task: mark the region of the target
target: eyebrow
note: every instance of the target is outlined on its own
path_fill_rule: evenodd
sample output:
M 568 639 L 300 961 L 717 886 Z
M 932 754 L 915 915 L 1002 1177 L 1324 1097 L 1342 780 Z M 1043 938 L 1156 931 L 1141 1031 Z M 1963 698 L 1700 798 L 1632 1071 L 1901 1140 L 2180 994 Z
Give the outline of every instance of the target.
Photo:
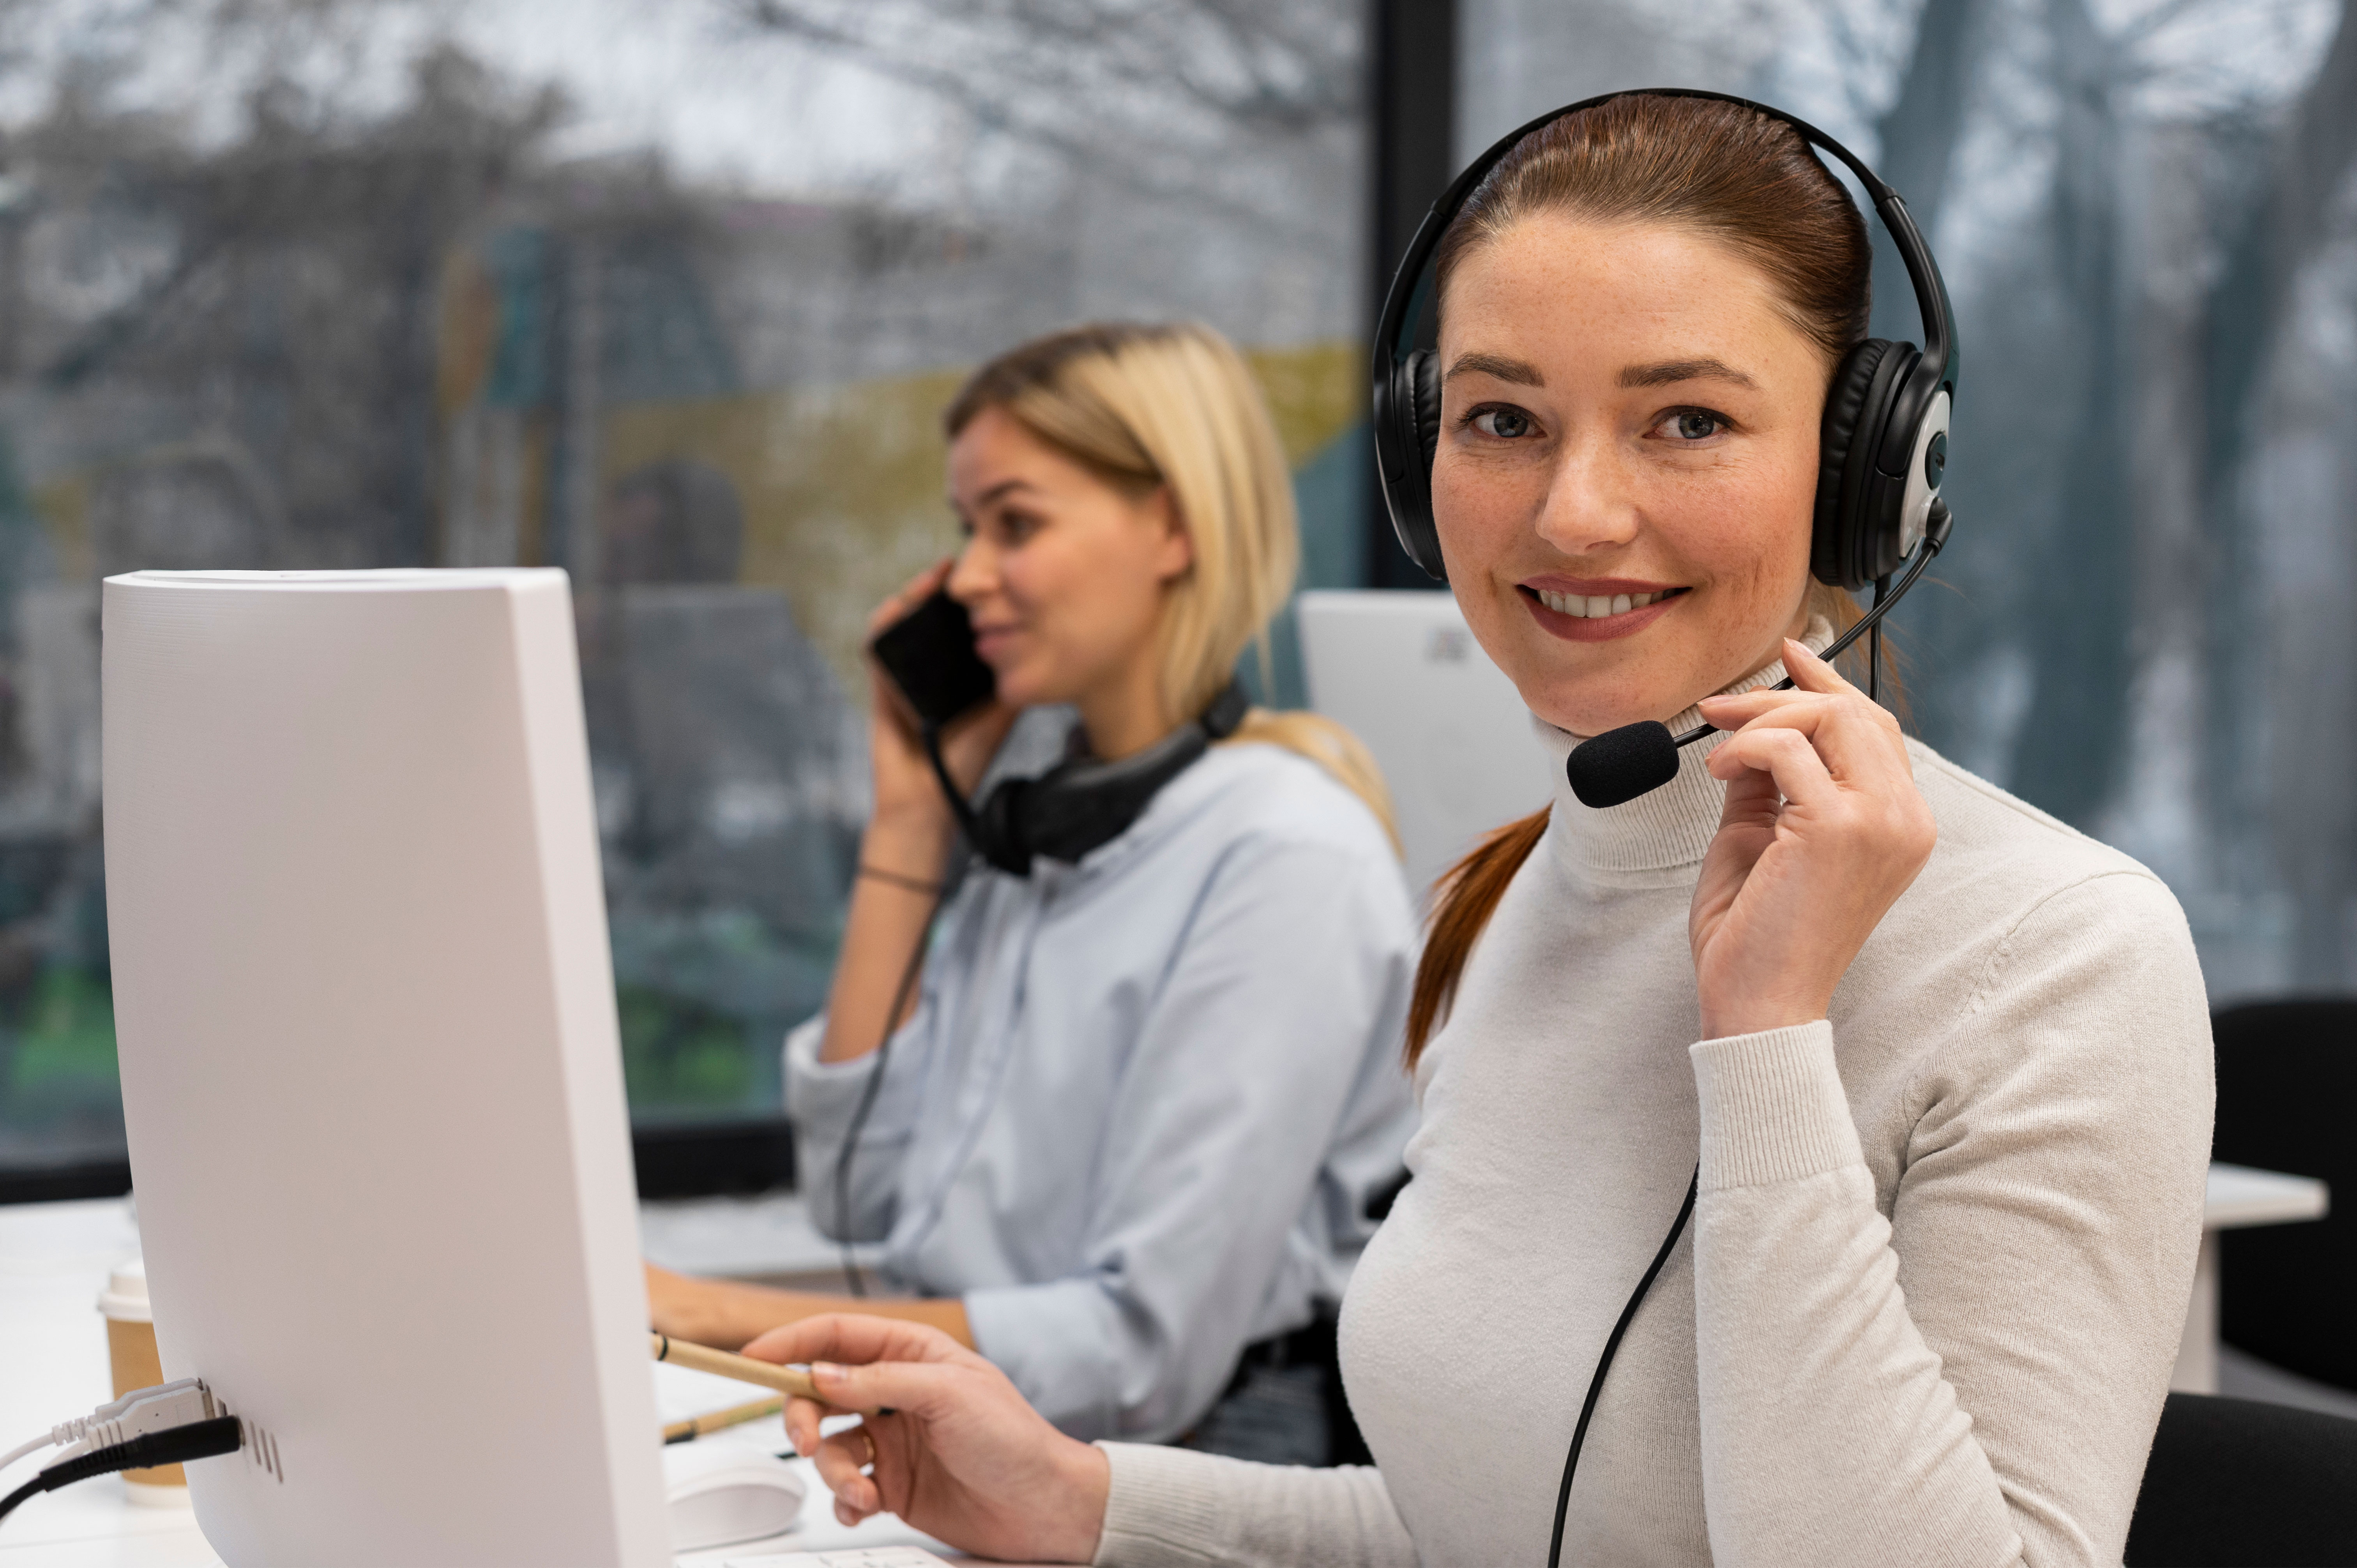
M 1018 477 L 1004 480 L 990 488 L 975 498 L 974 505 L 977 509 L 988 506 L 1016 490 L 1037 489 L 1027 479 Z M 949 499 L 952 510 L 958 510 L 956 499 L 953 495 Z
M 1536 367 L 1527 362 L 1501 356 L 1479 352 L 1469 352 L 1458 357 L 1445 374 L 1444 381 L 1467 373 L 1482 373 L 1511 383 L 1537 387 L 1544 387 L 1544 378 Z
M 1749 376 L 1714 357 L 1628 366 L 1618 374 L 1619 386 L 1629 389 L 1663 386 L 1693 380 L 1710 379 L 1725 381 L 1749 388 L 1756 388 L 1756 383 Z

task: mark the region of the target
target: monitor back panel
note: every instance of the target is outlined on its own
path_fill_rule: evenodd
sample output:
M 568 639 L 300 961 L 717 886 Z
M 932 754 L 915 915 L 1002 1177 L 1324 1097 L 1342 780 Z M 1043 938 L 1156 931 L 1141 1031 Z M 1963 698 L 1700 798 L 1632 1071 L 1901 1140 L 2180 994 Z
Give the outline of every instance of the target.
M 1368 746 L 1392 790 L 1411 886 L 1421 897 L 1438 875 L 1485 832 L 1548 803 L 1549 774 L 1528 713 L 1513 685 L 1474 640 L 1451 594 L 1429 591 L 1309 591 L 1297 601 L 1311 707 L 1351 729 Z
M 104 585 L 103 742 L 110 929 L 124 1099 L 141 1228 L 166 1376 L 201 1375 L 247 1424 L 243 1452 L 189 1467 L 197 1520 L 228 1564 L 654 1564 L 667 1560 L 625 1110 L 570 607 L 561 572 L 135 575 Z

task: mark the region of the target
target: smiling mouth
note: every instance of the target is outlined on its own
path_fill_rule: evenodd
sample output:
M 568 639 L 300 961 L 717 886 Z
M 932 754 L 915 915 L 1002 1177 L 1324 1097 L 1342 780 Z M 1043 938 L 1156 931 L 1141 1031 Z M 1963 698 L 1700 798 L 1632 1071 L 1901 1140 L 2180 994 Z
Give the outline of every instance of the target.
M 1598 618 L 1627 613 L 1688 592 L 1688 588 L 1677 587 L 1656 592 L 1604 596 L 1583 596 L 1556 593 L 1525 586 L 1524 591 L 1531 594 L 1548 609 L 1575 618 Z

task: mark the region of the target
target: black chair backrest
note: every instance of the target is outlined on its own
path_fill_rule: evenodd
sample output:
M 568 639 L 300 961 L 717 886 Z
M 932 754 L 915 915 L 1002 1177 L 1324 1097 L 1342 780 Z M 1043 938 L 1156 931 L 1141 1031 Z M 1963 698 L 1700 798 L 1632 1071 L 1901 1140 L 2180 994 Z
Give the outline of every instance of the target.
M 2125 1554 L 2127 1568 L 2300 1568 L 2357 1564 L 2357 1421 L 2281 1405 L 2199 1394 L 2172 1393 L 2168 1396 L 2137 1501 Z
M 2225 1009 L 2213 1017 L 2218 1093 L 2213 1155 L 2218 1160 L 2322 1178 L 2331 1187 L 2332 1214 L 2324 1221 L 2228 1230 L 2222 1235 L 2222 1339 L 2287 1370 L 2357 1391 L 2357 1336 L 2350 1333 L 2351 1304 L 2357 1299 L 2357 1139 L 2349 1133 L 2349 1107 L 2357 1104 L 2357 999 L 2320 999 L 2258 1004 Z

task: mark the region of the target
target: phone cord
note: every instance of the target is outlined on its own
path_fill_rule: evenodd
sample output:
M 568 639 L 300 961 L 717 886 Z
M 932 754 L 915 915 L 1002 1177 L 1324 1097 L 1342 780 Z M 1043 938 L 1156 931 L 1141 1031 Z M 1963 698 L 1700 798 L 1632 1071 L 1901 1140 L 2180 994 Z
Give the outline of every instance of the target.
M 1612 1360 L 1641 1305 L 1673 1252 L 1696 1204 L 1699 1173 L 1698 1164 L 1674 1224 L 1625 1305 L 1604 1347 L 1591 1378 L 1566 1456 L 1554 1517 L 1547 1568 L 1559 1568 L 1568 1505 L 1574 1477 L 1588 1427 Z
M 946 889 L 935 894 L 884 1020 L 881 1036 L 872 1054 L 874 1059 L 836 1158 L 834 1174 L 836 1231 L 847 1293 L 864 1299 L 866 1294 L 851 1234 L 851 1179 L 858 1141 L 878 1099 L 888 1068 L 891 1045 L 901 1015 L 929 950 L 932 928 L 947 897 Z

